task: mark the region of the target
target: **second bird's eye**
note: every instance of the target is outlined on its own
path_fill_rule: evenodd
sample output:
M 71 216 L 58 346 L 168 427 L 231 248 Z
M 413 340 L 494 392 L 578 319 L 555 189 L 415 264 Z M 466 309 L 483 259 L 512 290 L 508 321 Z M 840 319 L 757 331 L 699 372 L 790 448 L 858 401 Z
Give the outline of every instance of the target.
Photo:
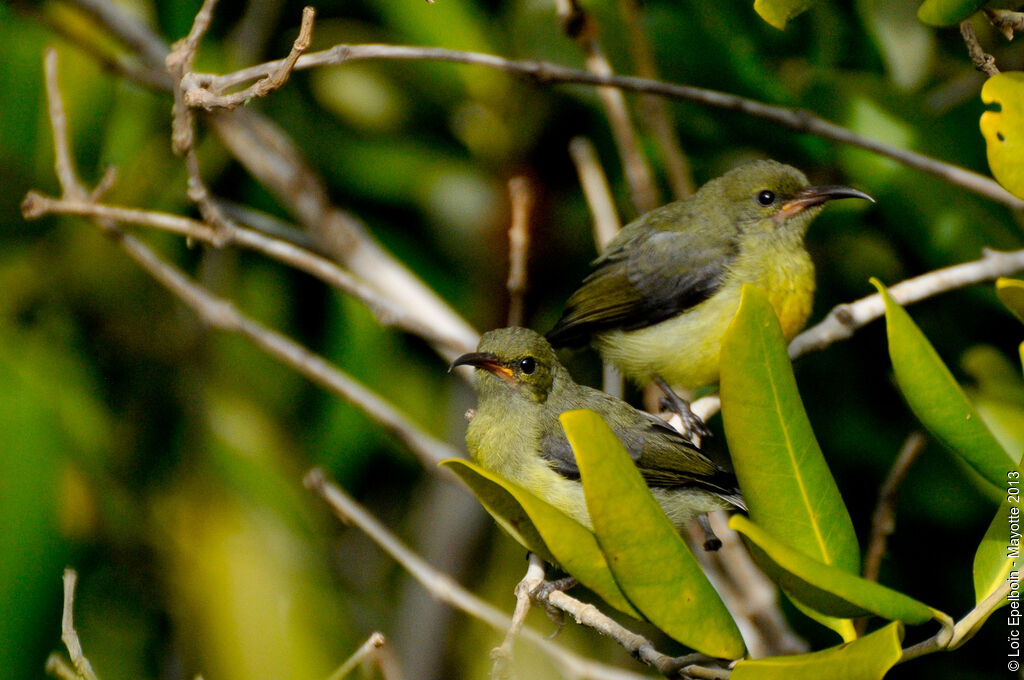
M 536 368 L 536 362 L 534 358 L 530 357 L 527 357 L 520 360 L 519 365 L 520 368 L 523 373 L 528 375 L 533 373 Z
M 775 193 L 769 190 L 761 190 L 757 195 L 757 200 L 761 206 L 768 206 L 774 203 L 776 198 Z

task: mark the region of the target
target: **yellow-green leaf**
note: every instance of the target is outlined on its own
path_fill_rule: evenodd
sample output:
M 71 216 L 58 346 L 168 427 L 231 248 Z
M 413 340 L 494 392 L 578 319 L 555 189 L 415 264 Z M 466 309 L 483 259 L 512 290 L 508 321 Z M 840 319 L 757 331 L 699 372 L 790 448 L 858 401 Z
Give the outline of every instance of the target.
M 767 23 L 780 30 L 784 30 L 788 20 L 802 13 L 814 5 L 818 0 L 755 0 L 754 9 Z
M 988 0 L 925 0 L 918 9 L 918 17 L 922 22 L 934 26 L 948 26 L 957 24 L 969 17 L 985 4 Z
M 876 280 L 871 280 L 885 301 L 889 351 L 898 385 L 914 414 L 936 438 L 959 456 L 985 479 L 999 488 L 1003 486 L 1008 470 L 1015 469 L 1016 463 L 1001 446 L 982 420 L 962 389 L 929 342 L 904 309 L 894 301 L 883 285 Z
M 736 624 L 702 571 L 698 562 L 654 499 L 625 448 L 598 414 L 588 410 L 563 412 L 560 418 L 579 465 L 588 509 L 598 542 L 619 585 L 630 601 L 649 621 L 674 639 L 702 653 L 721 658 L 737 658 L 745 654 L 745 647 Z
M 998 104 L 999 110 L 986 111 L 980 118 L 980 128 L 986 142 L 987 157 L 993 176 L 1005 188 L 1018 197 L 1024 197 L 1024 72 L 1014 71 L 1000 73 L 989 78 L 982 87 L 981 96 L 984 104 Z
M 549 562 L 560 566 L 616 609 L 639 619 L 640 615 L 629 603 L 618 587 L 592 532 L 575 520 L 527 490 L 463 459 L 449 459 L 441 463 L 464 480 L 491 516 L 522 545 Z
M 910 597 L 874 582 L 813 559 L 787 545 L 742 515 L 730 517 L 730 527 L 746 537 L 752 554 L 763 570 L 793 598 L 816 611 L 839 618 L 853 618 L 872 614 L 885 618 L 912 624 L 924 623 L 936 615 L 933 609 Z
M 785 656 L 741 662 L 733 669 L 729 680 L 819 680 L 826 678 L 837 680 L 880 680 L 901 657 L 902 651 L 903 628 L 899 622 L 894 622 L 874 632 L 855 641 L 813 653 Z
M 998 589 L 1006 580 L 1010 572 L 1024 565 L 1021 555 L 1022 535 L 1023 525 L 1021 507 L 1022 487 L 1024 487 L 1024 477 L 1020 468 L 1008 472 L 1005 482 L 1006 495 L 976 551 L 973 566 L 973 575 L 976 603 L 980 603 Z
M 799 396 L 779 322 L 764 293 L 753 286 L 744 286 L 739 310 L 723 340 L 720 364 L 720 389 L 723 421 L 734 468 L 752 519 L 781 540 L 817 560 L 854 574 L 859 572 L 859 548 L 852 522 L 815 437 Z M 851 622 L 817 619 L 849 640 L 853 634 Z
M 996 282 L 996 291 L 997 295 L 1004 305 L 1022 321 L 1024 321 L 1024 281 L 1006 278 L 999 278 Z

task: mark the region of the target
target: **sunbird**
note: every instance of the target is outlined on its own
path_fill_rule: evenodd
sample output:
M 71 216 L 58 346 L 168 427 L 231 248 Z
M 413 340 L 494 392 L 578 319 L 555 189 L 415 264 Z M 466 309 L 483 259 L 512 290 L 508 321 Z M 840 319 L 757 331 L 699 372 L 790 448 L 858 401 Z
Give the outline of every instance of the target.
M 735 476 L 712 461 L 685 437 L 663 421 L 601 391 L 576 383 L 543 336 L 527 328 L 513 327 L 489 331 L 482 336 L 476 352 L 459 356 L 450 367 L 465 365 L 474 366 L 478 405 L 466 431 L 466 444 L 473 462 L 523 487 L 592 529 L 576 459 L 558 417 L 562 412 L 587 408 L 599 414 L 622 442 L 657 501 L 678 530 L 696 515 L 708 535 L 707 550 L 721 545 L 710 531 L 704 513 L 717 509 L 745 508 Z
M 554 347 L 594 345 L 604 359 L 619 368 L 624 375 L 640 384 L 658 382 L 688 425 L 705 435 L 707 431 L 669 387 L 692 390 L 718 382 L 721 340 L 737 309 L 743 284 L 754 284 L 767 293 L 788 342 L 804 327 L 811 311 L 815 286 L 813 263 L 803 241 L 809 225 L 831 199 L 850 198 L 873 199 L 864 192 L 845 186 L 811 186 L 802 171 L 775 161 L 763 160 L 745 164 L 702 186 L 692 197 L 657 208 L 625 226 L 593 263 L 593 270 L 568 300 L 561 318 L 546 336 Z

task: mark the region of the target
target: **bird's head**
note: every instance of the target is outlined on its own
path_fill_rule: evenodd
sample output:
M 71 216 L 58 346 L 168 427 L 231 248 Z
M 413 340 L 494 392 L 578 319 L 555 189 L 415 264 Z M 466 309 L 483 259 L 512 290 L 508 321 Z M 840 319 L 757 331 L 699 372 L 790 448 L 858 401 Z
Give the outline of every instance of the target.
M 811 186 L 805 175 L 795 168 L 775 161 L 761 160 L 742 165 L 704 186 L 694 199 L 708 203 L 708 210 L 715 210 L 714 206 L 722 206 L 731 219 L 745 232 L 758 231 L 777 233 L 782 230 L 803 236 L 807 228 L 828 201 L 844 198 L 859 198 L 874 201 L 869 195 L 851 187 L 836 185 Z
M 477 390 L 481 397 L 502 393 L 517 395 L 541 403 L 546 400 L 562 368 L 553 349 L 546 339 L 534 331 L 517 326 L 489 331 L 482 336 L 476 352 L 465 354 L 459 357 L 451 364 L 451 368 L 462 365 L 477 367 L 476 378 Z

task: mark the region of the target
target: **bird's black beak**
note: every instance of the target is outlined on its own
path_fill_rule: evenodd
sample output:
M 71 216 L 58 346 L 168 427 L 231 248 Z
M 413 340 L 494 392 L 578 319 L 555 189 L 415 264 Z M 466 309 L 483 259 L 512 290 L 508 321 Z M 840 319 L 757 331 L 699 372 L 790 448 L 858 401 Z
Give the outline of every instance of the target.
M 776 217 L 778 219 L 787 219 L 796 215 L 809 208 L 820 205 L 831 200 L 846 198 L 859 198 L 874 202 L 873 198 L 866 193 L 850 187 L 839 185 L 822 185 L 808 187 L 800 190 L 789 200 L 785 202 Z
M 449 372 L 458 366 L 466 365 L 485 370 L 509 382 L 513 381 L 513 375 L 512 370 L 502 364 L 497 356 L 491 353 L 485 353 L 476 352 L 464 354 L 453 361 L 449 368 Z

